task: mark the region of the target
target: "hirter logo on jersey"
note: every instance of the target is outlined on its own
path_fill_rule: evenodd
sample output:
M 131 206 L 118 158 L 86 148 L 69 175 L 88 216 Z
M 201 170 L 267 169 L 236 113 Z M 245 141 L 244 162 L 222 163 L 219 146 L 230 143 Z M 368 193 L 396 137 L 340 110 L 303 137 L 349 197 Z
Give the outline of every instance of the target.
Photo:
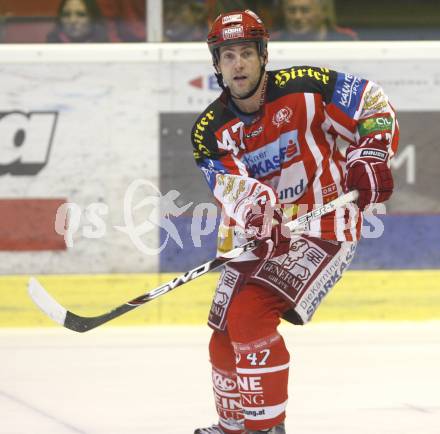
M 289 123 L 292 116 L 293 112 L 291 108 L 287 106 L 285 106 L 275 113 L 272 119 L 273 124 L 279 127 L 283 124 L 285 123 Z
M 329 69 L 325 68 L 321 68 L 305 67 L 301 68 L 297 67 L 293 67 L 289 70 L 280 70 L 275 76 L 275 85 L 281 88 L 284 88 L 290 80 L 302 79 L 306 80 L 310 79 L 315 80 L 322 83 L 323 85 L 327 85 L 330 81 Z

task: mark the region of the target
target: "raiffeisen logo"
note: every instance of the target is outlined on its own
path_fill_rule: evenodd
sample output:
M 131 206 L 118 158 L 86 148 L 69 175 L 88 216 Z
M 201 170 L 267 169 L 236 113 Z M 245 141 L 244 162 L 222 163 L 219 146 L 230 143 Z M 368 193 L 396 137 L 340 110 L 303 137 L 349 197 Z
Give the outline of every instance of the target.
M 280 169 L 280 165 L 291 160 L 300 154 L 300 146 L 298 142 L 298 130 L 294 130 L 282 134 L 278 140 L 270 143 L 265 146 L 245 155 L 243 161 L 246 165 L 254 177 L 258 178 L 269 174 Z

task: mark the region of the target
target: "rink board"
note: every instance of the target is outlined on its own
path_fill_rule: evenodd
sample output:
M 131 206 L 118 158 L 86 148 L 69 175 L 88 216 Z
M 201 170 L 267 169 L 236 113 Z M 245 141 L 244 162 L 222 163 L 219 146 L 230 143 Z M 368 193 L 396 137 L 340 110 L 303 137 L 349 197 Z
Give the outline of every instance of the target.
M 190 131 L 198 114 L 220 94 L 206 43 L 149 44 L 3 44 L 0 48 L 0 67 L 2 72 L 0 114 L 0 196 L 8 213 L 1 213 L 0 244 L 0 275 L 56 274 L 149 273 L 182 271 L 213 256 L 214 240 L 199 234 L 207 228 L 198 226 L 196 207 L 213 200 L 202 174 L 195 166 L 191 150 Z M 386 206 L 391 223 L 386 226 L 386 235 L 368 250 L 366 242 L 359 249 L 353 269 L 399 269 L 440 268 L 439 241 L 440 191 L 434 181 L 438 175 L 438 126 L 440 118 L 440 41 L 400 42 L 355 42 L 291 43 L 271 42 L 269 69 L 290 69 L 293 64 L 326 67 L 371 79 L 382 85 L 397 111 L 401 129 L 400 148 L 392 162 L 397 190 Z M 64 213 L 48 209 L 48 202 L 72 203 L 67 226 Z M 158 251 L 164 246 L 161 231 L 166 230 L 169 242 L 159 256 Z
M 313 321 L 400 320 L 423 320 L 440 319 L 440 270 L 414 270 L 396 271 L 348 271 L 321 306 Z M 65 307 L 80 315 L 92 316 L 104 313 L 174 278 L 176 274 L 164 273 L 160 274 L 67 275 L 40 276 L 41 281 L 49 292 Z M 112 326 L 176 324 L 205 324 L 218 273 L 211 273 L 185 285 L 111 322 Z M 2 276 L 0 280 L 0 326 L 7 327 L 50 326 L 55 325 L 39 311 L 28 296 L 26 288 L 27 276 Z

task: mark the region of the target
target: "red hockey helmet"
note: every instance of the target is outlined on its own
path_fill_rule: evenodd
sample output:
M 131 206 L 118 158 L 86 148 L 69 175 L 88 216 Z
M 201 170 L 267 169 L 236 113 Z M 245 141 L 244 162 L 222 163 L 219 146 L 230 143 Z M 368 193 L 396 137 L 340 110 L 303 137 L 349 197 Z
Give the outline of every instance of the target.
M 269 34 L 262 21 L 257 14 L 248 9 L 243 11 L 234 11 L 219 15 L 214 22 L 208 35 L 207 42 L 215 63 L 219 60 L 218 50 L 221 46 L 243 42 L 252 41 L 257 42 L 258 49 L 261 56 L 265 55 Z

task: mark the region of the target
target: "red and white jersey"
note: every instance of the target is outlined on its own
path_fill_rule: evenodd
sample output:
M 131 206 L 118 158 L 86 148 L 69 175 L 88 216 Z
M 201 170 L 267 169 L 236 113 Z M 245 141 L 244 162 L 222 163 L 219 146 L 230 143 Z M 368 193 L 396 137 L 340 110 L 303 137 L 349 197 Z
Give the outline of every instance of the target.
M 252 117 L 240 112 L 228 98 L 225 92 L 202 113 L 195 123 L 192 132 L 194 156 L 216 198 L 220 203 L 230 225 L 243 225 L 244 213 L 255 195 L 255 191 L 271 187 L 279 204 L 293 206 L 294 211 L 292 217 L 309 211 L 316 205 L 324 204 L 343 194 L 343 182 L 345 174 L 345 155 L 337 143 L 337 138 L 341 137 L 350 144 L 357 146 L 367 139 L 387 140 L 390 156 L 396 151 L 398 142 L 398 128 L 394 111 L 380 86 L 370 81 L 349 74 L 316 67 L 298 66 L 287 69 L 267 72 L 267 80 L 265 88 L 265 101 L 258 114 Z M 356 207 L 346 207 L 312 222 L 307 235 L 324 239 L 343 241 L 353 241 L 359 239 L 362 218 Z

